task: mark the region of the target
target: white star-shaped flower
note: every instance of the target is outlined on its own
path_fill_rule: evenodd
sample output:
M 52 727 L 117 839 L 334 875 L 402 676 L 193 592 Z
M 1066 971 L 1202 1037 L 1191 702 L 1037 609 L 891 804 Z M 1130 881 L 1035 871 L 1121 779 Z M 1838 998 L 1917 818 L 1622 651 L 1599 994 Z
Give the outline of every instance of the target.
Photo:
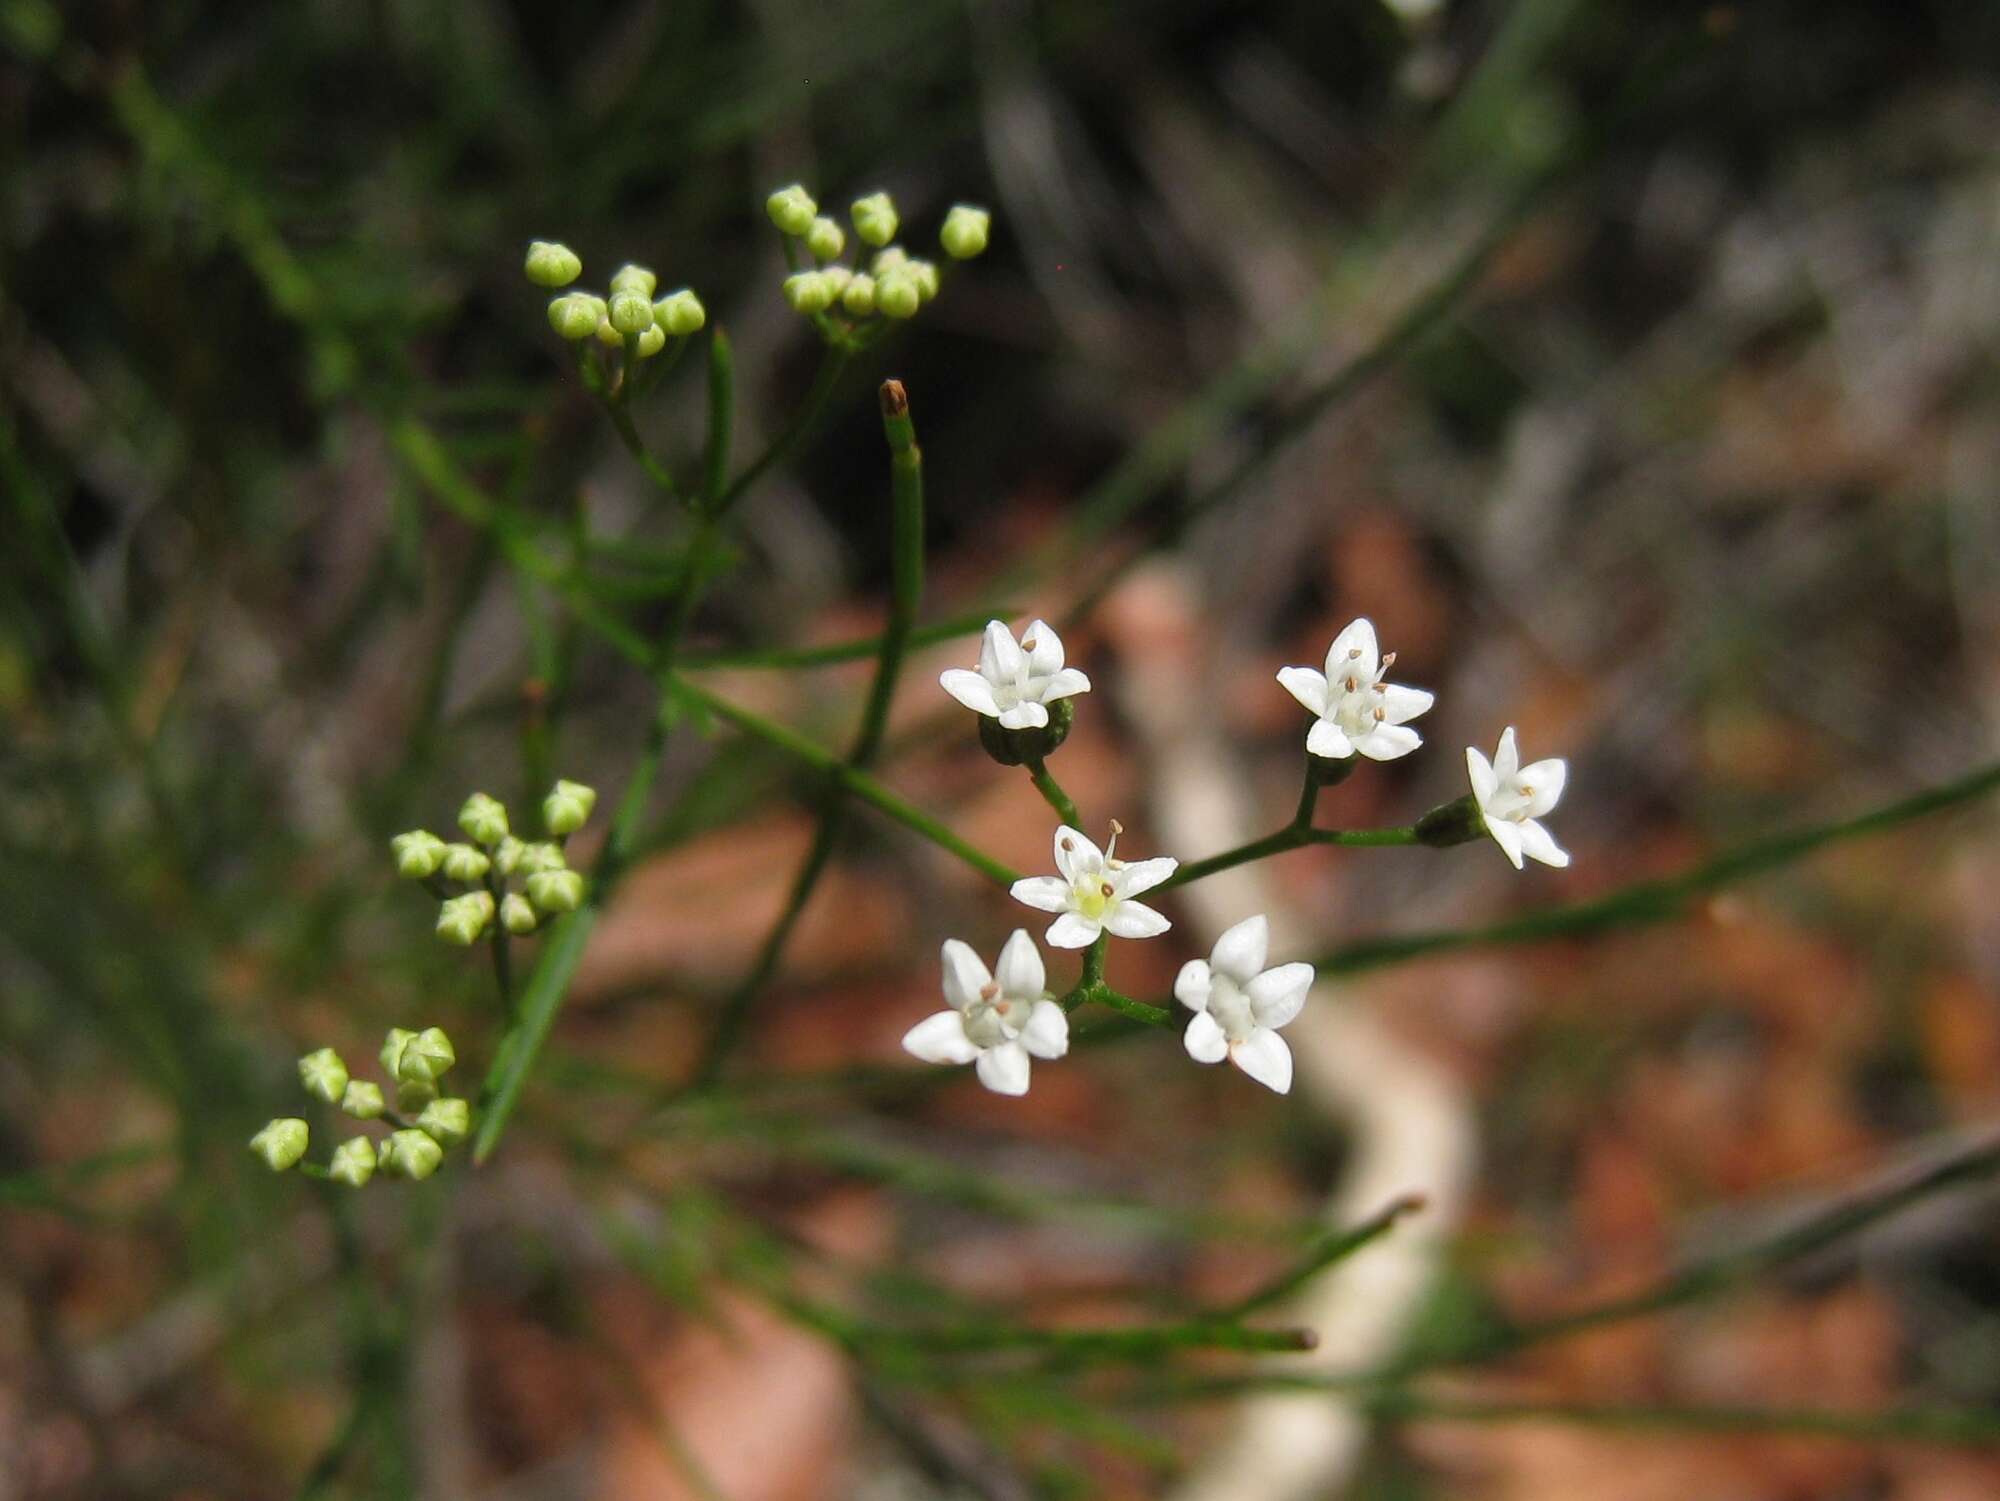
M 1406 723 L 1428 711 L 1435 700 L 1431 692 L 1382 682 L 1396 654 L 1380 655 L 1374 625 L 1366 618 L 1358 618 L 1341 631 L 1328 650 L 1324 673 L 1303 666 L 1288 666 L 1277 672 L 1277 680 L 1304 706 L 1318 717 L 1308 734 L 1307 749 L 1314 756 L 1340 760 L 1357 754 L 1383 762 L 1407 755 L 1421 744 L 1421 737 Z
M 1226 1057 L 1248 1076 L 1280 1094 L 1289 1092 L 1294 1065 L 1289 1047 L 1277 1031 L 1299 1015 L 1314 979 L 1314 968 L 1300 961 L 1265 970 L 1269 925 L 1261 913 L 1232 926 L 1219 937 L 1208 961 L 1191 960 L 1182 967 L 1175 984 L 1175 996 L 1195 1012 L 1184 1034 L 1185 1049 L 1197 1062 L 1216 1063 Z
M 914 1027 L 903 1038 L 904 1048 L 924 1061 L 943 1064 L 975 1063 L 980 1082 L 997 1093 L 1019 1096 L 1028 1092 L 1031 1070 L 1030 1056 L 1053 1060 L 1066 1055 L 1069 1040 L 1067 1016 L 1060 1006 L 1044 997 L 1045 971 L 1041 955 L 1025 930 L 1016 929 L 1000 952 L 996 979 L 968 944 L 953 938 L 942 944 L 943 992 L 952 1009 L 936 1013 Z
M 1064 825 L 1056 830 L 1053 856 L 1060 876 L 1027 877 L 1013 884 L 1011 894 L 1029 907 L 1060 914 L 1044 936 L 1053 947 L 1073 949 L 1088 947 L 1105 931 L 1126 938 L 1152 937 L 1167 931 L 1172 924 L 1157 910 L 1129 899 L 1164 882 L 1178 868 L 1178 860 L 1166 856 L 1130 863 L 1115 858 L 1116 841 L 1123 827 L 1113 819 L 1111 845 L 1103 851 L 1079 831 Z
M 1537 820 L 1555 807 L 1565 787 L 1567 768 L 1565 759 L 1550 758 L 1521 767 L 1514 729 L 1510 726 L 1502 734 L 1492 763 L 1476 748 L 1467 747 L 1466 758 L 1473 796 L 1490 835 L 1518 870 L 1523 867 L 1523 854 L 1555 867 L 1567 867 L 1571 858 Z
M 1042 619 L 1031 621 L 1018 644 L 1004 623 L 994 619 L 986 627 L 977 670 L 950 669 L 940 675 L 940 685 L 963 705 L 996 720 L 1006 729 L 1040 728 L 1049 724 L 1048 704 L 1090 690 L 1090 681 L 1083 672 L 1064 666 L 1064 651 L 1059 637 Z

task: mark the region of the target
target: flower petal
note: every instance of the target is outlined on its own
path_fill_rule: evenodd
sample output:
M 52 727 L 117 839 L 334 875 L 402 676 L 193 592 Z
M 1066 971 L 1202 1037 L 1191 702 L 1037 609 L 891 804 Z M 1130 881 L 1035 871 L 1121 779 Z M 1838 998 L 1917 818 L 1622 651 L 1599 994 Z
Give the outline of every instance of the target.
M 1021 654 L 1018 644 L 1005 624 L 998 620 L 992 620 L 986 626 L 978 665 L 980 673 L 994 683 L 1013 682 L 1021 664 Z
M 1088 947 L 1099 937 L 1104 925 L 1073 912 L 1063 912 L 1045 933 L 1045 941 L 1056 948 L 1077 949 Z
M 1022 634 L 1023 650 L 1027 653 L 1030 676 L 1047 678 L 1063 668 L 1065 658 L 1061 640 L 1045 620 L 1036 618 Z M 1025 644 L 1032 642 L 1032 649 Z
M 1509 782 L 1516 776 L 1520 764 L 1514 726 L 1509 726 L 1504 730 L 1497 747 L 1493 763 L 1495 774 L 1501 783 Z
M 1403 725 L 1378 722 L 1373 729 L 1353 741 L 1355 750 L 1363 756 L 1376 761 L 1388 761 L 1407 755 L 1419 747 L 1422 741 L 1419 733 Z
M 1498 778 L 1494 768 L 1477 748 L 1469 747 L 1465 751 L 1469 779 L 1475 801 L 1482 810 L 1491 803 L 1498 788 Z
M 1517 824 L 1520 847 L 1523 853 L 1538 861 L 1559 868 L 1567 867 L 1571 859 L 1569 853 L 1557 845 L 1545 827 L 1531 818 Z
M 1002 727 L 1013 730 L 1044 727 L 1048 722 L 1048 712 L 1043 704 L 1032 699 L 1023 698 L 999 713 L 998 718 Z
M 999 953 L 996 969 L 996 977 L 1003 995 L 1014 998 L 1040 999 L 1046 984 L 1045 966 L 1038 949 L 1025 929 L 1015 929 Z
M 1065 1056 L 1069 1045 L 1068 1019 L 1061 1006 L 1052 1001 L 1044 1000 L 1034 1004 L 1030 1017 L 1019 1038 L 1021 1045 L 1034 1056 L 1045 1059 L 1057 1059 Z
M 961 1011 L 978 1001 L 982 989 L 992 982 L 992 976 L 984 963 L 967 943 L 954 938 L 945 940 L 941 949 L 944 995 L 950 1005 Z
M 1486 822 L 1488 832 L 1507 856 L 1516 869 L 1522 869 L 1523 836 L 1521 824 L 1510 820 L 1488 818 Z
M 1177 975 L 1173 993 L 1181 1003 L 1198 1012 L 1205 1010 L 1212 985 L 1212 976 L 1208 962 L 1196 958 L 1186 962 Z
M 1322 718 L 1314 723 L 1309 733 L 1306 745 L 1309 754 L 1330 759 L 1345 759 L 1354 753 L 1353 746 L 1346 735 L 1333 720 Z
M 1014 883 L 1009 892 L 1018 901 L 1038 910 L 1053 912 L 1064 911 L 1069 901 L 1071 892 L 1067 882 L 1054 876 L 1026 877 Z
M 1353 621 L 1339 633 L 1330 647 L 1326 661 L 1326 676 L 1330 682 L 1338 683 L 1347 675 L 1354 675 L 1364 683 L 1373 683 L 1379 668 L 1379 649 L 1375 630 L 1370 620 L 1363 616 Z
M 1566 786 L 1567 764 L 1563 758 L 1548 758 L 1521 768 L 1517 775 L 1517 782 L 1532 789 L 1527 801 L 1526 813 L 1529 818 L 1539 818 L 1554 809 Z
M 1168 879 L 1178 869 L 1179 861 L 1172 857 L 1154 857 L 1149 859 L 1130 863 L 1110 875 L 1117 894 L 1122 897 L 1130 897 L 1152 889 Z
M 1171 923 L 1164 915 L 1143 904 L 1131 901 L 1121 901 L 1114 904 L 1106 914 L 1103 927 L 1116 936 L 1134 939 L 1156 936 L 1169 930 Z
M 1324 716 L 1328 707 L 1328 680 L 1321 672 L 1302 666 L 1286 666 L 1276 674 L 1277 681 L 1302 705 L 1316 716 Z
M 955 1011 L 944 1011 L 930 1016 L 909 1030 L 902 1039 L 903 1048 L 923 1061 L 936 1064 L 961 1064 L 972 1062 L 979 1054 L 979 1050 L 966 1036 L 961 1015 Z
M 1264 967 L 1268 949 L 1268 921 L 1264 914 L 1257 914 L 1228 928 L 1217 940 L 1211 952 L 1210 961 L 1212 968 L 1232 978 L 1240 985 L 1247 985 Z
M 1000 711 L 991 685 L 979 672 L 957 668 L 947 670 L 940 675 L 940 684 L 948 694 L 964 706 L 986 716 L 997 717 Z
M 1246 987 L 1253 1017 L 1259 1026 L 1275 1029 L 1285 1026 L 1298 1015 L 1304 1004 L 1315 977 L 1313 965 L 1302 962 L 1292 962 L 1260 973 L 1250 980 Z
M 1101 849 L 1079 830 L 1066 825 L 1060 825 L 1054 835 L 1054 863 L 1065 880 L 1074 881 L 1079 875 L 1099 873 L 1103 868 L 1104 858 Z
M 1029 1055 L 1019 1041 L 1002 1043 L 981 1053 L 978 1057 L 976 1066 L 979 1079 L 990 1091 L 1009 1096 L 1023 1096 L 1029 1089 L 1031 1070 Z
M 1193 1016 L 1184 1032 L 1184 1045 L 1191 1058 L 1198 1062 L 1211 1064 L 1221 1061 L 1229 1052 L 1229 1043 L 1219 1024 L 1205 1010 Z
M 1090 691 L 1090 681 L 1084 673 L 1076 669 L 1065 667 L 1053 673 L 1039 690 L 1040 699 L 1045 704 L 1078 694 Z
M 1230 1060 L 1248 1076 L 1280 1094 L 1289 1093 L 1293 1074 L 1293 1058 L 1288 1045 L 1277 1032 L 1261 1026 L 1252 1030 L 1249 1038 L 1229 1046 Z
M 1386 722 L 1392 725 L 1400 725 L 1429 711 L 1435 701 L 1435 695 L 1429 691 L 1385 683 L 1381 688 L 1380 706 L 1384 709 Z

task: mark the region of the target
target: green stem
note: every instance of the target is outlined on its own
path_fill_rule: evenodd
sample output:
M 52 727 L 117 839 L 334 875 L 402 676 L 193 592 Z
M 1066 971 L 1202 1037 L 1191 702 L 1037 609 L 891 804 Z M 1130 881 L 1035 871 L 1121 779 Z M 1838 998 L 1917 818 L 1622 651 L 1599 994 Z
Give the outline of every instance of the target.
M 666 499 L 674 499 L 677 493 L 670 472 L 651 452 L 638 432 L 629 406 L 623 395 L 624 387 L 620 392 L 603 398 L 601 403 L 622 443 L 648 478 Z
M 1058 814 L 1064 823 L 1073 828 L 1080 828 L 1080 817 L 1076 805 L 1046 767 L 1045 761 L 1039 758 L 1026 763 L 1036 789 Z
M 1271 834 L 1219 854 L 1183 864 L 1156 889 L 1162 890 L 1184 885 L 1225 869 L 1309 845 L 1319 844 L 1352 847 L 1406 846 L 1417 844 L 1414 829 L 1407 827 L 1360 830 L 1317 830 L 1292 824 Z
M 733 348 L 722 328 L 718 326 L 711 331 L 708 364 L 708 434 L 704 457 L 702 507 L 705 512 L 719 511 L 719 500 L 724 490 L 731 452 L 734 408 L 734 373 Z
M 902 383 L 891 379 L 880 388 L 883 424 L 891 459 L 891 601 L 871 690 L 845 764 L 850 772 L 865 768 L 878 755 L 908 639 L 921 600 L 924 568 L 924 504 L 921 456 Z M 828 779 L 813 840 L 793 881 L 784 907 L 747 973 L 730 994 L 694 1076 L 695 1088 L 711 1085 L 744 1035 L 756 1000 L 775 971 L 791 935 L 830 859 L 845 821 L 847 787 L 836 775 Z
M 771 468 L 790 454 L 813 430 L 828 403 L 851 357 L 847 350 L 830 346 L 800 409 L 792 421 L 718 498 L 714 509 L 719 513 L 727 511 Z
M 1311 1246 L 1294 1265 L 1220 1313 L 1223 1318 L 1239 1319 L 1286 1299 L 1330 1266 L 1353 1255 L 1386 1234 L 1399 1220 L 1423 1208 L 1423 1196 L 1413 1194 L 1394 1200 L 1381 1211 L 1357 1225 L 1333 1231 Z
M 1874 834 L 1976 800 L 2000 788 L 2000 762 L 1952 781 L 1846 820 L 1780 834 L 1738 847 L 1679 875 L 1635 883 L 1592 900 L 1548 908 L 1489 925 L 1382 937 L 1345 946 L 1313 961 L 1323 973 L 1348 973 L 1376 967 L 1424 954 L 1474 946 L 1538 942 L 1591 935 L 1678 917 L 1692 899 L 1783 866 L 1821 848 Z
M 485 880 L 485 885 L 495 904 L 494 915 L 491 922 L 491 952 L 496 984 L 502 1004 L 503 1013 L 511 1020 L 516 1016 L 511 968 L 511 934 L 501 920 L 500 909 L 506 895 L 505 883 L 489 868 Z

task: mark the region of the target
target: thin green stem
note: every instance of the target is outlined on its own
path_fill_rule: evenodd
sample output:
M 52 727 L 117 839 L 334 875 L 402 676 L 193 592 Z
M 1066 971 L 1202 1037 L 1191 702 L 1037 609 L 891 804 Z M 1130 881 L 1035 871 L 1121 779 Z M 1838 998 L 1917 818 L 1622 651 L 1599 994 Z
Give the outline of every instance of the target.
M 1842 1412 L 1822 1409 L 1516 1401 L 1429 1396 L 1405 1390 L 1369 1396 L 1363 1405 L 1379 1419 L 1473 1423 L 1555 1423 L 1592 1428 L 1656 1432 L 1785 1434 L 1867 1442 L 1895 1441 L 1984 1448 L 2000 1447 L 2000 1415 L 1976 1409 L 1896 1409 L 1875 1413 Z
M 628 401 L 625 396 L 626 386 L 621 385 L 618 391 L 602 399 L 601 404 L 622 443 L 648 478 L 667 500 L 677 498 L 677 492 L 670 471 L 652 453 L 637 430 Z
M 511 964 L 511 934 L 502 921 L 500 909 L 506 895 L 505 883 L 489 868 L 485 880 L 485 885 L 495 904 L 494 916 L 490 924 L 490 945 L 496 985 L 505 1015 L 511 1020 L 516 1016 Z
M 1073 828 L 1080 827 L 1080 817 L 1075 803 L 1047 769 L 1044 759 L 1038 759 L 1025 763 L 1037 790 L 1058 814 L 1064 823 Z
M 1911 821 L 1974 801 L 2000 789 L 2000 762 L 1852 818 L 1752 841 L 1680 874 L 1631 884 L 1595 899 L 1541 910 L 1483 926 L 1387 936 L 1341 947 L 1313 961 L 1323 973 L 1349 973 L 1393 963 L 1425 954 L 1475 946 L 1528 943 L 1586 936 L 1673 919 L 1695 898 L 1786 865 L 1818 849 L 1883 832 Z
M 702 505 L 703 511 L 716 511 L 724 490 L 732 448 L 734 409 L 734 371 L 733 348 L 722 328 L 718 326 L 711 331 L 707 372 L 708 408 L 708 432 L 704 456 Z
M 739 476 L 718 497 L 713 510 L 719 513 L 728 511 L 765 473 L 795 450 L 817 425 L 851 357 L 847 350 L 829 345 L 812 385 L 794 419 Z
M 1417 844 L 1414 829 L 1409 827 L 1357 830 L 1321 830 L 1301 827 L 1294 823 L 1263 837 L 1204 859 L 1183 864 L 1156 889 L 1169 889 L 1187 884 L 1225 869 L 1302 847 L 1318 844 L 1352 847 L 1408 846 Z
M 1295 1264 L 1221 1312 L 1220 1317 L 1240 1319 L 1286 1299 L 1332 1265 L 1351 1256 L 1383 1236 L 1401 1219 L 1421 1209 L 1425 1202 L 1421 1195 L 1408 1195 L 1395 1200 L 1361 1224 L 1332 1231 L 1306 1250 Z
M 689 671 L 717 669 L 798 669 L 836 665 L 879 655 L 883 637 L 878 634 L 849 641 L 809 647 L 756 649 L 699 656 L 685 661 L 682 666 Z M 988 621 L 1020 613 L 1010 607 L 999 607 L 963 613 L 933 624 L 911 629 L 907 639 L 908 647 L 922 647 L 980 632 Z

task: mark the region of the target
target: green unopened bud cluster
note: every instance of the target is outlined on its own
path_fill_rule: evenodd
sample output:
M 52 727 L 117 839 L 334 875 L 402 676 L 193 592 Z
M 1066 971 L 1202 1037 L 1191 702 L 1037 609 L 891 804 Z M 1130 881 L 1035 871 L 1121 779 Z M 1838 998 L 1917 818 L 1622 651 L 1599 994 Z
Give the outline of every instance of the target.
M 657 354 L 670 339 L 682 339 L 700 330 L 706 323 L 706 310 L 692 289 L 682 288 L 658 297 L 658 277 L 652 269 L 629 262 L 614 273 L 604 296 L 585 290 L 570 290 L 554 298 L 548 305 L 549 324 L 561 339 L 578 342 L 594 337 L 615 348 L 625 348 L 629 339 L 640 358 Z M 552 288 L 568 287 L 581 275 L 582 260 L 564 244 L 534 240 L 526 254 L 525 273 L 537 285 Z
M 568 868 L 562 843 L 588 821 L 596 801 L 595 789 L 577 782 L 560 779 L 542 801 L 542 822 L 552 839 L 526 842 L 513 833 L 507 807 L 489 795 L 475 792 L 462 806 L 457 823 L 468 841 L 449 842 L 424 829 L 399 834 L 390 842 L 397 870 L 406 879 L 422 882 L 441 900 L 435 929 L 440 940 L 469 947 L 495 928 L 520 937 L 534 932 L 550 915 L 577 910 L 586 892 L 583 876 Z M 471 888 L 453 893 L 452 884 Z
M 802 241 L 814 264 L 789 275 L 782 286 L 787 302 L 801 315 L 817 319 L 838 315 L 839 323 L 821 322 L 822 331 L 835 339 L 845 338 L 873 320 L 908 320 L 937 295 L 941 277 L 936 263 L 913 257 L 894 242 L 902 221 L 890 194 L 878 191 L 854 200 L 848 212 L 854 235 L 852 264 L 840 260 L 849 247 L 847 234 L 836 220 L 821 213 L 819 205 L 802 185 L 794 184 L 770 194 L 765 207 L 774 225 L 786 236 Z M 955 261 L 983 254 L 989 239 L 992 215 L 986 210 L 961 203 L 950 210 L 938 235 L 945 254 Z
M 307 1093 L 358 1121 L 385 1119 L 395 1128 L 380 1144 L 366 1135 L 351 1135 L 338 1143 L 324 1167 L 308 1164 L 300 1170 L 359 1189 L 379 1173 L 421 1180 L 436 1172 L 447 1152 L 468 1138 L 472 1121 L 468 1101 L 443 1094 L 446 1077 L 457 1062 L 455 1047 L 443 1029 L 435 1026 L 416 1031 L 391 1028 L 378 1055 L 384 1071 L 396 1090 L 397 1108 L 389 1111 L 381 1084 L 352 1077 L 343 1057 L 331 1047 L 318 1048 L 298 1059 L 298 1075 Z M 249 1147 L 271 1170 L 282 1172 L 300 1165 L 311 1143 L 308 1121 L 294 1117 L 273 1119 L 250 1140 Z

